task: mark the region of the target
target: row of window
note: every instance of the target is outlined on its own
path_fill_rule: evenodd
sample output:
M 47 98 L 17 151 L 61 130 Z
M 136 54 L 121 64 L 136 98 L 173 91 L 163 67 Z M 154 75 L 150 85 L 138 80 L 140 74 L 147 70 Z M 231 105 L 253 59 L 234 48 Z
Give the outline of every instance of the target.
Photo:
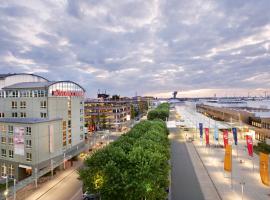
M 10 165 L 2 164 L 1 167 L 1 176 L 4 177 L 8 175 L 12 177 L 14 176 L 15 172 L 14 166 L 11 164 Z
M 18 107 L 18 102 L 16 101 L 12 101 L 11 107 L 13 108 L 11 109 L 17 109 Z M 47 101 L 40 101 L 40 108 L 47 108 Z M 20 107 L 21 109 L 25 109 L 26 107 L 26 101 L 20 101 Z
M 27 152 L 26 155 L 26 161 L 32 161 L 32 153 Z M 1 149 L 1 156 L 3 157 L 7 157 L 7 150 L 5 149 Z M 8 150 L 8 157 L 10 158 L 14 158 L 14 151 L 12 150 Z
M 16 112 L 12 112 L 12 118 L 18 118 L 18 117 L 22 118 L 26 118 L 26 112 L 22 112 L 18 113 Z M 41 118 L 47 118 L 47 113 L 45 112 L 41 112 L 40 115 Z M 4 117 L 4 115 L 5 117 L 4 112 L 2 116 Z
M 32 141 L 28 139 L 26 141 L 26 148 L 32 148 Z M 6 144 L 7 142 L 7 137 L 3 136 L 1 138 L 1 142 L 2 144 Z M 13 137 L 8 137 L 8 143 L 9 145 L 13 145 L 14 141 L 13 142 Z
M 7 150 L 5 149 L 1 149 L 1 156 L 3 157 L 7 157 Z M 8 150 L 8 157 L 10 158 L 14 158 L 14 151 L 12 150 Z
M 23 97 L 46 97 L 47 95 L 47 91 L 45 90 L 18 90 L 20 91 L 16 90 L 11 90 L 9 91 L 0 91 L 0 98 L 10 97 L 14 98 Z
M 14 130 L 14 127 L 12 125 L 8 125 L 6 130 L 6 126 L 4 125 L 0 125 L 0 132 L 4 132 L 2 133 L 6 132 L 7 129 L 8 131 L 8 133 L 13 134 Z M 30 127 L 25 127 L 26 133 L 26 135 L 31 135 L 32 131 L 32 128 Z

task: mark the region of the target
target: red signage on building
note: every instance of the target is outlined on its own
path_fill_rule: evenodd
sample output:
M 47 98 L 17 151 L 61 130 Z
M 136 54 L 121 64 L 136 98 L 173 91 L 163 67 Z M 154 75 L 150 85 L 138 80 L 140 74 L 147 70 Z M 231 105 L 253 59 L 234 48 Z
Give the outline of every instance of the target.
M 224 130 L 223 133 L 224 147 L 225 149 L 227 144 L 228 146 L 228 130 Z
M 252 136 L 248 135 L 246 135 L 246 139 L 248 152 L 249 156 L 253 156 L 253 145 Z
M 205 136 L 206 140 L 206 145 L 209 145 L 209 128 L 205 128 L 205 134 L 206 138 Z
M 56 91 L 52 91 L 52 96 L 84 96 L 84 92 L 82 91 L 68 91 L 54 90 Z

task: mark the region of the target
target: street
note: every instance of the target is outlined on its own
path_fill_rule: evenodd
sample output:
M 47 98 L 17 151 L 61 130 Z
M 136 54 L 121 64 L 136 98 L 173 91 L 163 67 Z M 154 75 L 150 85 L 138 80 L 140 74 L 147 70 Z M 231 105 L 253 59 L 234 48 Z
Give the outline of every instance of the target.
M 56 183 L 52 184 L 46 184 L 41 188 L 33 192 L 34 193 L 30 195 L 26 198 L 22 199 L 29 200 L 81 200 L 82 198 L 82 185 L 81 181 L 78 180 L 78 173 L 76 169 L 72 170 L 63 171 L 63 174 L 59 180 L 52 180 Z M 110 135 L 109 141 L 110 139 L 110 142 L 114 141 L 123 133 L 115 132 Z
M 183 133 L 180 133 L 178 128 L 170 129 L 171 152 L 171 163 L 172 167 L 171 176 L 171 200 L 181 200 L 179 199 L 188 200 L 203 200 L 204 198 L 198 181 L 188 152 L 184 140 L 183 142 L 184 137 Z M 175 114 L 173 111 L 173 115 Z

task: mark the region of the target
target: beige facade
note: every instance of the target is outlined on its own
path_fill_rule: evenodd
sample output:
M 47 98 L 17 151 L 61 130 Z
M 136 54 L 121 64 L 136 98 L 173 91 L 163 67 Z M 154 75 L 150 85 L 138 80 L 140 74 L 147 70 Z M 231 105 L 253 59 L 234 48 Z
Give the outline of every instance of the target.
M 84 146 L 84 89 L 76 83 L 69 81 L 50 82 L 43 78 L 41 82 L 39 77 L 35 77 L 29 82 L 22 82 L 9 85 L 5 80 L 4 88 L 0 88 L 1 97 L 0 95 L 0 135 L 1 139 L 0 146 L 0 166 L 1 176 L 9 176 L 14 177 L 20 180 L 28 176 L 33 174 L 34 171 L 38 172 L 44 169 L 57 166 L 67 158 L 75 156 Z

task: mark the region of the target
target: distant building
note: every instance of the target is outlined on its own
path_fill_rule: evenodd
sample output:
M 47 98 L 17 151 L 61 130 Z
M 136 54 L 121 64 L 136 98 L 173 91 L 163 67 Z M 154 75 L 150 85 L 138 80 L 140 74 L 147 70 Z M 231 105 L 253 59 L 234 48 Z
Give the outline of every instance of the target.
M 42 77 L 31 74 L 0 74 L 0 133 L 1 141 L 0 148 L 1 154 L 0 163 L 1 177 L 5 176 L 14 177 L 19 180 L 31 175 L 35 172 L 38 173 L 46 169 L 50 169 L 51 166 L 56 167 L 63 163 L 65 159 L 71 158 L 79 153 L 84 147 L 84 98 L 85 90 L 79 85 L 71 81 L 49 81 Z
M 121 97 L 117 95 L 113 95 L 112 99 L 108 97 L 106 98 L 90 99 L 86 99 L 84 105 L 85 103 L 85 123 L 89 130 L 90 131 L 94 131 L 107 129 L 116 131 L 120 131 L 125 129 L 129 127 L 131 123 L 132 119 L 139 118 L 143 115 L 145 115 L 148 109 L 148 105 L 152 98 L 137 97 L 129 98 L 125 97 Z M 104 95 L 99 95 L 98 97 L 103 96 Z
M 236 123 L 250 126 L 251 128 L 255 130 L 255 135 L 256 139 L 264 141 L 266 138 L 270 138 L 270 109 L 257 107 L 248 107 L 249 104 L 247 102 L 243 101 L 232 100 L 232 101 L 227 100 L 225 101 L 215 101 L 217 102 L 209 101 L 205 102 L 196 106 L 198 112 L 200 112 L 212 118 L 219 120 L 230 122 L 236 122 Z

